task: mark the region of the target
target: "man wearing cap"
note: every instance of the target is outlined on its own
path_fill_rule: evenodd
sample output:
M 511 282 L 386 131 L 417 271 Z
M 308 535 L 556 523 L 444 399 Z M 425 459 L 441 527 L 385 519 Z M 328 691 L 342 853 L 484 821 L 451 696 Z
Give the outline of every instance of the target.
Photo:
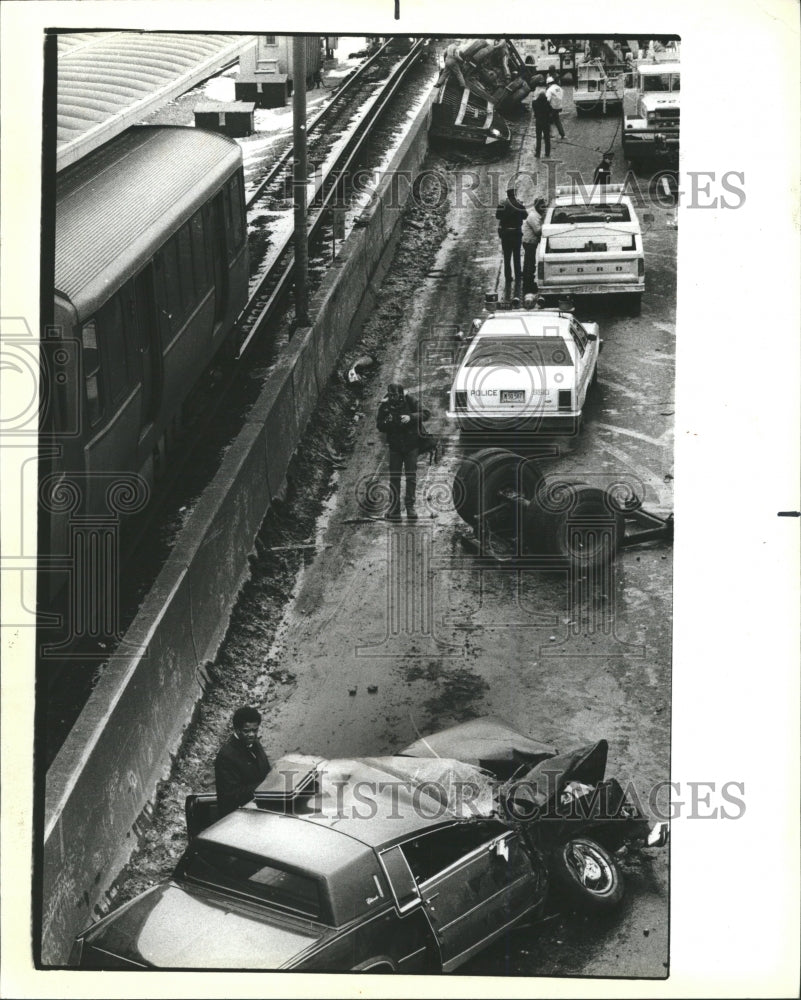
M 539 196 L 535 199 L 533 211 L 529 212 L 523 223 L 522 234 L 522 244 L 524 253 L 523 272 L 523 296 L 536 291 L 535 271 L 536 267 L 536 254 L 542 233 L 542 222 L 547 202 Z
M 249 706 L 237 708 L 233 715 L 233 733 L 220 749 L 214 763 L 216 791 L 219 817 L 223 816 L 252 800 L 256 788 L 271 770 L 268 758 L 258 738 L 261 716 L 257 709 Z
M 515 296 L 520 296 L 522 227 L 528 213 L 527 208 L 516 198 L 514 185 L 510 185 L 507 190 L 507 197 L 498 207 L 496 211 L 496 218 L 499 222 L 498 233 L 501 239 L 504 264 L 504 275 L 506 287 L 506 298 L 510 298 L 512 275 L 512 261 L 514 265 Z
M 561 88 L 553 76 L 549 76 L 546 81 L 547 86 L 546 93 L 547 99 L 551 109 L 551 118 L 563 140 L 565 137 L 565 132 L 560 119 L 560 115 L 563 104 L 563 93 Z
M 389 448 L 389 469 L 390 507 L 386 515 L 387 520 L 400 521 L 400 486 L 401 474 L 405 472 L 405 504 L 408 520 L 418 520 L 415 508 L 417 466 L 421 421 L 430 415 L 426 408 L 421 411 L 414 396 L 406 391 L 400 383 L 389 384 L 387 394 L 380 403 L 377 415 L 377 429 L 386 435 Z
M 545 156 L 549 158 L 551 154 L 550 143 L 550 129 L 552 117 L 552 111 L 546 94 L 544 76 L 536 75 L 533 80 L 534 86 L 531 108 L 535 122 L 536 144 L 535 157 L 539 159 L 543 140 L 545 149 Z

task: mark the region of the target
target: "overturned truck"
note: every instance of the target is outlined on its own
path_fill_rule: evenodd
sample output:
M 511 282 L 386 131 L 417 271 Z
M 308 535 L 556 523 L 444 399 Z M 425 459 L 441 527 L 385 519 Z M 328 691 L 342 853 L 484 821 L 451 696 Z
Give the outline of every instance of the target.
M 446 58 L 446 70 L 437 85 L 439 92 L 433 108 L 430 135 L 433 141 L 460 142 L 475 146 L 490 146 L 507 143 L 511 137 L 509 127 L 501 112 L 512 115 L 520 112 L 521 103 L 530 92 L 529 70 L 510 40 L 500 39 L 493 42 L 477 38 L 458 51 L 458 71 L 447 73 L 449 62 Z

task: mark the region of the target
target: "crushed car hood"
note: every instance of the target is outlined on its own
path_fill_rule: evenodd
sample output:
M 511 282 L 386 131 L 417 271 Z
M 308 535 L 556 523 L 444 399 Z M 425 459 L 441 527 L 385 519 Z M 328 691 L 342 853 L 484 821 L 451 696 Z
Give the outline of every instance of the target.
M 208 898 L 172 883 L 155 887 L 90 930 L 85 937 L 85 944 L 141 964 L 163 968 L 253 968 L 276 969 L 285 965 L 325 934 L 324 929 L 267 915 L 261 918 L 215 898 Z
M 449 757 L 492 770 L 494 765 L 500 763 L 535 763 L 540 760 L 554 756 L 556 751 L 553 747 L 522 735 L 502 720 L 491 717 L 485 717 L 460 724 L 432 735 L 421 738 L 400 751 L 403 756 L 426 757 Z

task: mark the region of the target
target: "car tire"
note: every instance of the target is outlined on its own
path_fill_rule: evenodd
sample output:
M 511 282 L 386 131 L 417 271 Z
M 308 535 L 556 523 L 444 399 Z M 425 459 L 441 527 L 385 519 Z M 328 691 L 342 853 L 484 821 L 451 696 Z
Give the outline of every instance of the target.
M 639 316 L 641 312 L 642 300 L 642 295 L 639 293 L 629 295 L 628 300 L 628 311 L 630 316 Z
M 612 910 L 621 903 L 624 893 L 624 885 L 622 875 L 617 864 L 605 848 L 590 838 L 576 837 L 559 846 L 552 856 L 551 872 L 555 887 L 559 887 L 576 908 L 595 912 Z
M 554 555 L 578 572 L 602 566 L 613 560 L 622 545 L 625 528 L 625 516 L 610 500 L 605 491 L 584 483 L 565 482 L 551 484 L 546 492 L 539 495 L 528 509 L 525 521 L 526 546 L 538 553 Z
M 597 360 L 590 380 L 589 386 L 589 390 L 592 390 L 596 388 L 598 383 L 598 365 Z

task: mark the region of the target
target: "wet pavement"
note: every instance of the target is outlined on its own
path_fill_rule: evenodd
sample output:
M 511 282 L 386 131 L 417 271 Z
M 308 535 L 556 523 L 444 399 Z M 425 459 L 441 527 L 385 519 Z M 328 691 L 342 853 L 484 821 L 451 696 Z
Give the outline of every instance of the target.
M 467 449 L 443 416 L 453 368 L 444 363 L 454 325 L 465 327 L 479 310 L 484 291 L 503 289 L 491 191 L 504 188 L 510 173 L 535 171 L 533 128 L 527 118 L 516 123 L 510 156 L 496 162 L 457 167 L 475 172 L 477 197 L 451 207 L 451 230 L 427 279 L 399 314 L 397 353 L 361 404 L 365 413 L 346 467 L 340 470 L 319 534 L 320 554 L 301 576 L 266 660 L 296 673 L 296 685 L 284 702 L 273 708 L 269 723 L 271 756 L 292 750 L 331 756 L 389 753 L 423 734 L 478 715 L 498 715 L 525 732 L 563 748 L 600 737 L 610 741 L 609 774 L 633 781 L 642 795 L 669 775 L 671 623 L 671 550 L 662 544 L 624 551 L 592 604 L 573 601 L 565 575 L 505 566 L 480 569 L 458 540 L 468 531 L 451 507 L 450 490 L 455 465 Z M 581 436 L 561 446 L 561 455 L 543 463 L 545 469 L 585 473 L 588 479 L 635 481 L 646 508 L 666 514 L 672 509 L 672 436 L 676 234 L 669 211 L 645 207 L 656 219 L 646 230 L 647 289 L 640 317 L 626 316 L 612 307 L 581 306 L 580 315 L 599 321 L 604 345 L 599 366 L 600 390 L 589 404 Z M 473 961 L 462 973 L 663 976 L 667 960 L 667 853 L 623 862 L 629 890 L 624 910 L 609 922 L 554 918 L 537 930 L 520 930 Z M 402 381 L 432 410 L 430 429 L 445 436 L 445 454 L 438 465 L 420 464 L 417 524 L 386 525 L 380 518 L 387 467 L 386 448 L 373 423 L 378 402 L 387 381 Z M 565 124 L 572 144 L 554 143 L 554 154 L 589 178 L 615 130 L 617 119 L 575 119 L 568 113 Z M 546 187 L 542 169 L 528 201 Z

